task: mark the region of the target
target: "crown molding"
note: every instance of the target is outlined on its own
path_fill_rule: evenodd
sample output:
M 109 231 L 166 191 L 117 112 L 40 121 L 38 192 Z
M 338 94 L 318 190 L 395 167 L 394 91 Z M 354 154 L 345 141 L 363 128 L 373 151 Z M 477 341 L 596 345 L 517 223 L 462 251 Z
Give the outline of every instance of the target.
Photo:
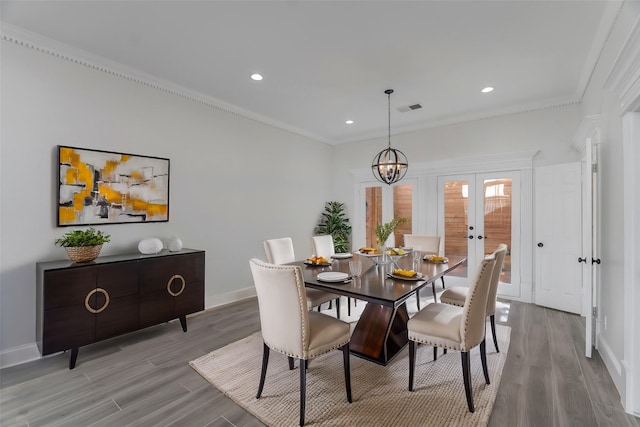
M 327 139 L 275 120 L 270 119 L 247 110 L 185 87 L 157 77 L 139 70 L 57 41 L 3 22 L 0 31 L 0 39 L 33 50 L 101 72 L 135 83 L 198 103 L 208 107 L 302 136 L 309 139 L 327 144 L 331 142 Z
M 599 142 L 599 129 L 601 122 L 601 115 L 590 115 L 584 117 L 573 138 L 572 147 L 575 151 L 582 155 L 584 154 L 586 138 L 597 139 L 592 142 L 598 144 Z
M 623 44 L 604 82 L 604 88 L 609 90 L 615 94 L 620 99 L 621 103 L 622 114 L 640 109 L 640 17 L 638 17 L 635 22 L 627 38 Z
M 552 98 L 507 107 L 481 111 L 462 115 L 458 115 L 422 122 L 418 124 L 394 128 L 391 136 L 396 136 L 427 129 L 467 123 L 504 117 L 511 116 L 533 112 L 558 108 L 579 104 L 580 100 L 575 96 Z M 381 138 L 383 135 L 380 131 L 374 133 L 362 134 L 332 142 L 333 146 L 347 143 L 358 142 Z
M 595 35 L 583 67 L 583 69 L 577 85 L 576 91 L 579 95 L 581 101 L 585 93 L 597 66 L 608 39 L 621 11 L 624 4 L 624 0 L 615 0 L 606 3 L 603 15 L 598 26 L 595 30 Z

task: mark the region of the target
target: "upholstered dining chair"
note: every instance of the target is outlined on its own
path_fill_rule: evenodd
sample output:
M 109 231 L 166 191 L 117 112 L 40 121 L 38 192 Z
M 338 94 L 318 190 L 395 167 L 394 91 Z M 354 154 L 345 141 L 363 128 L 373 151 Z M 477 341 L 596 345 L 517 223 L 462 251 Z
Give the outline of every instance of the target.
M 265 381 L 270 349 L 288 356 L 290 369 L 293 369 L 293 358 L 300 359 L 300 426 L 304 425 L 306 396 L 306 374 L 308 361 L 337 348 L 342 349 L 347 401 L 352 403 L 349 356 L 350 327 L 348 323 L 323 314 L 308 310 L 304 282 L 300 267 L 269 264 L 254 258 L 249 261 L 258 298 L 263 346 L 263 356 L 260 380 L 256 399 L 261 397 Z
M 438 256 L 440 253 L 440 244 L 441 240 L 440 236 L 404 234 L 404 242 L 405 246 L 422 252 L 422 255 L 434 255 Z M 417 309 L 420 310 L 420 296 L 419 291 L 416 291 Z M 443 289 L 445 288 L 444 275 L 441 278 Z M 436 297 L 434 294 L 434 301 L 436 301 Z
M 469 411 L 474 413 L 470 366 L 470 350 L 480 344 L 480 356 L 486 384 L 490 384 L 486 359 L 485 324 L 485 312 L 490 283 L 496 258 L 487 255 L 481 262 L 469 291 L 469 295 L 463 307 L 440 303 L 432 303 L 428 305 L 409 320 L 407 325 L 409 342 L 409 391 L 413 391 L 416 351 L 416 343 L 434 346 L 434 359 L 435 361 L 438 347 L 460 351 L 461 357 L 464 387 Z
M 321 256 L 329 259 L 335 254 L 335 250 L 334 243 L 332 235 L 328 234 L 329 235 L 320 235 L 312 236 L 312 244 L 313 254 L 317 256 Z M 348 315 L 351 316 L 351 298 L 347 296 L 347 307 Z M 357 300 L 354 299 L 354 306 Z M 331 309 L 331 301 L 330 303 L 329 309 Z
M 263 241 L 266 258 L 268 263 L 279 265 L 289 263 L 295 261 L 295 254 L 292 240 L 289 236 L 283 238 L 271 239 Z M 335 298 L 336 304 L 336 310 L 337 318 L 340 319 L 340 304 L 339 295 L 326 292 L 317 289 L 305 288 L 309 309 L 316 307 L 319 312 L 322 304 L 326 302 L 331 303 Z
M 501 243 L 495 251 L 490 256 L 494 256 L 496 261 L 492 275 L 487 301 L 486 316 L 490 318 L 490 323 L 492 332 L 492 336 L 496 352 L 499 352 L 495 326 L 495 317 L 497 293 L 500 276 L 503 266 L 505 257 L 508 249 L 506 244 Z M 440 302 L 463 307 L 470 289 L 466 287 L 452 287 L 444 291 L 440 297 Z

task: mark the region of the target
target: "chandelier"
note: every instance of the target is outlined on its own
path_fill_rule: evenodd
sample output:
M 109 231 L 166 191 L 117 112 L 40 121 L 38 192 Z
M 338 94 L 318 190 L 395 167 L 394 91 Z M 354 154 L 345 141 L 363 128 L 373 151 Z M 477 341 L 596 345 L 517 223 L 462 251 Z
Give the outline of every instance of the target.
M 375 178 L 381 182 L 390 185 L 399 181 L 405 176 L 408 168 L 408 162 L 406 157 L 402 151 L 391 148 L 390 111 L 390 95 L 394 92 L 391 88 L 384 91 L 388 96 L 388 147 L 380 152 L 374 157 L 372 165 L 372 171 Z

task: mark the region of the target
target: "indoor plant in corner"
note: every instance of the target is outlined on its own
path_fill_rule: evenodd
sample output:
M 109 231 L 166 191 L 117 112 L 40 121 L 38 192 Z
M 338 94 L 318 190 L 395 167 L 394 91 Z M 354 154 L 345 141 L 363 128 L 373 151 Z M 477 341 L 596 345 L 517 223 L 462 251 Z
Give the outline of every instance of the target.
M 350 250 L 349 238 L 352 228 L 349 224 L 349 219 L 345 216 L 344 204 L 336 201 L 331 201 L 326 203 L 325 210 L 322 214 L 322 220 L 315 230 L 315 235 L 325 235 L 330 234 L 333 238 L 334 248 L 336 253 L 348 253 Z
M 55 240 L 55 244 L 59 246 L 64 247 L 70 260 L 77 262 L 88 262 L 97 258 L 101 250 L 103 244 L 110 241 L 110 235 L 104 233 L 91 227 L 85 230 L 74 230 L 65 234 L 60 238 Z

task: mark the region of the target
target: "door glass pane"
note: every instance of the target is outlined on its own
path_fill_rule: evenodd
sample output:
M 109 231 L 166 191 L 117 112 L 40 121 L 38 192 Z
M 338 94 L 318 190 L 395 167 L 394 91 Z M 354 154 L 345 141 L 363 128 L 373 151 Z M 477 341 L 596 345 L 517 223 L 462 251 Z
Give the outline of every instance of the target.
M 400 224 L 394 231 L 395 247 L 399 247 L 404 246 L 404 234 L 411 234 L 412 230 L 412 185 L 397 185 L 393 187 L 393 196 L 394 218 L 402 217 L 407 218 L 406 222 Z
M 512 181 L 509 177 L 505 179 L 490 179 L 484 181 L 484 220 L 485 254 L 493 252 L 500 243 L 505 243 L 508 247 L 503 266 L 500 281 L 504 283 L 511 283 L 511 255 L 510 257 L 512 223 L 511 224 L 512 212 Z
M 468 252 L 468 200 L 468 191 L 469 185 L 468 181 L 449 181 L 444 183 L 444 252 L 445 256 L 467 256 Z M 462 277 L 467 277 L 467 270 L 466 266 L 460 266 L 447 275 Z
M 377 224 L 382 224 L 382 187 L 368 187 L 365 189 L 366 217 L 366 247 L 377 247 L 375 230 Z

